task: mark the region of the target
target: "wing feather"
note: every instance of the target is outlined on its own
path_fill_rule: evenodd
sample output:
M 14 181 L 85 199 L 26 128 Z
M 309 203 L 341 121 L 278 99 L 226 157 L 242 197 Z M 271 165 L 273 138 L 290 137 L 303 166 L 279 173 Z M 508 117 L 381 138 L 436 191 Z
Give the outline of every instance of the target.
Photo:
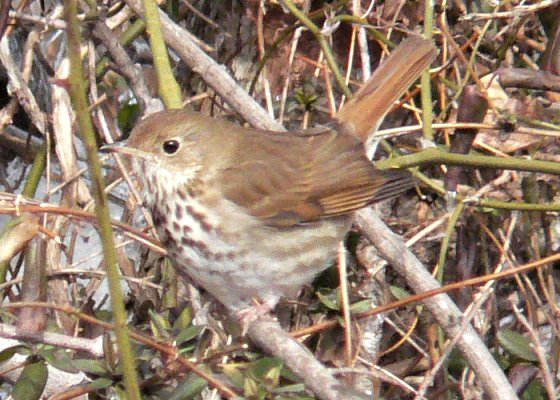
M 255 131 L 237 141 L 239 145 L 224 165 L 219 181 L 224 196 L 270 226 L 282 228 L 348 214 L 373 202 L 382 200 L 402 192 L 411 186 L 411 179 L 403 173 L 381 171 L 374 168 L 365 155 L 362 143 L 354 137 L 325 128 L 321 130 L 281 133 Z

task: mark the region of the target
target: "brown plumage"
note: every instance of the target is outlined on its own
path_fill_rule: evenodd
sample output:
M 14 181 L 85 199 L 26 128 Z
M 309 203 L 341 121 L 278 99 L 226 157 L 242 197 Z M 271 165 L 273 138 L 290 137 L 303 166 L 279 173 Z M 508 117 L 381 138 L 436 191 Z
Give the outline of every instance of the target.
M 378 128 L 388 111 L 393 107 L 394 103 L 409 87 L 419 76 L 424 69 L 433 61 L 437 54 L 436 50 L 432 42 L 419 36 L 411 36 L 400 44 L 379 66 L 368 81 L 344 106 L 338 113 L 337 118 L 341 123 L 347 127 L 348 131 L 362 140 L 366 141 L 370 133 Z
M 272 308 L 282 296 L 295 294 L 299 288 L 328 266 L 335 253 L 336 245 L 350 228 L 353 212 L 371 203 L 395 196 L 411 187 L 412 181 L 406 172 L 376 170 L 366 156 L 362 141 L 400 95 L 435 56 L 435 49 L 428 40 L 411 38 L 380 67 L 385 75 L 359 92 L 357 101 L 352 100 L 339 112 L 337 129 L 321 128 L 298 132 L 278 133 L 246 128 L 186 110 L 170 110 L 151 115 L 138 124 L 124 147 L 108 146 L 108 150 L 130 155 L 132 171 L 139 179 L 148 207 L 152 210 L 158 232 L 178 270 L 206 289 L 231 310 L 246 317 L 255 300 L 264 303 L 267 308 Z M 374 102 L 374 111 L 365 102 Z

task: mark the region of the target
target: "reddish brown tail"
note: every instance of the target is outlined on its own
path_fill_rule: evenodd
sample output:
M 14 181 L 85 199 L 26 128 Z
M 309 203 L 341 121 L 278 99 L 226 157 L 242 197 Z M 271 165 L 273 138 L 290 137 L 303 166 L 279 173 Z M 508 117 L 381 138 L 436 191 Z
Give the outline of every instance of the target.
M 378 128 L 384 117 L 393 105 L 419 76 L 424 69 L 429 66 L 436 56 L 437 51 L 432 41 L 418 36 L 411 36 L 400 44 L 376 70 L 366 84 L 357 92 L 353 98 L 344 105 L 337 115 L 338 119 L 345 127 L 351 133 L 365 141 L 370 133 Z

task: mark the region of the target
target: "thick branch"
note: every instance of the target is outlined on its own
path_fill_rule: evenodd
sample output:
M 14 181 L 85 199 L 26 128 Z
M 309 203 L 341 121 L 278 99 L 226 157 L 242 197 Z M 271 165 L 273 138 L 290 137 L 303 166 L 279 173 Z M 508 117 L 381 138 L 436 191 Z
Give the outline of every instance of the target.
M 439 324 L 449 337 L 453 338 L 459 335 L 458 347 L 467 360 L 491 399 L 498 400 L 510 400 L 518 398 L 500 367 L 474 329 L 470 326 L 465 330 L 461 332 L 461 322 L 463 315 L 447 294 L 441 294 L 424 300 L 424 302 Z M 387 261 L 406 279 L 408 284 L 418 293 L 436 288 L 440 286 L 413 253 L 409 250 L 401 239 L 393 233 L 371 209 L 364 209 L 357 213 L 356 224 Z

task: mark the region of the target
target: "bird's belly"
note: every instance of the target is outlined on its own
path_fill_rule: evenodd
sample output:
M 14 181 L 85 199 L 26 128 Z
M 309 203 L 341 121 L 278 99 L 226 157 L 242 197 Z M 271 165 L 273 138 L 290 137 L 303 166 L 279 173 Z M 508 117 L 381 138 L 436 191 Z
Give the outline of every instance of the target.
M 274 304 L 282 297 L 295 295 L 304 284 L 308 283 L 319 273 L 329 266 L 335 257 L 337 245 L 349 228 L 350 220 L 346 218 L 337 220 L 321 221 L 307 225 L 280 229 L 266 226 L 254 217 L 233 212 L 229 213 L 223 210 L 218 214 L 231 216 L 228 218 L 221 218 L 211 210 L 203 210 L 197 202 L 193 201 L 183 208 L 188 212 L 154 208 L 154 220 L 159 219 L 157 226 L 160 237 L 176 267 L 181 273 L 185 273 L 197 284 L 209 292 L 232 311 L 237 311 L 251 305 L 254 300 L 266 301 L 270 304 Z

